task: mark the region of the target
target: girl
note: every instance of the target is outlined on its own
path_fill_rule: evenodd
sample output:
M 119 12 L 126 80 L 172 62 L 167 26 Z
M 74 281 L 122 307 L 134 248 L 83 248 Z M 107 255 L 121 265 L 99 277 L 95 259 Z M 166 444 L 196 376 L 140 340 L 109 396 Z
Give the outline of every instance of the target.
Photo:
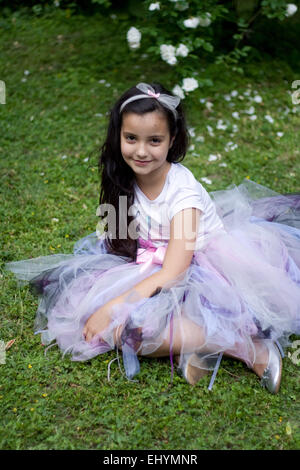
M 35 327 L 42 335 L 42 342 L 48 344 L 55 340 L 62 351 L 72 353 L 72 360 L 86 360 L 115 348 L 122 351 L 125 370 L 129 380 L 139 372 L 138 356 L 170 356 L 173 374 L 173 356 L 187 381 L 194 385 L 206 371 L 214 369 L 210 389 L 223 354 L 240 359 L 261 378 L 261 383 L 272 393 L 277 393 L 280 387 L 283 349 L 292 333 L 300 334 L 300 230 L 295 225 L 299 223 L 300 196 L 281 196 L 249 181 L 237 187 L 213 193 L 214 202 L 192 173 L 180 163 L 186 152 L 188 140 L 185 120 L 180 100 L 160 85 L 140 83 L 123 94 L 111 111 L 107 137 L 100 155 L 101 188 L 99 214 L 103 220 L 108 213 L 106 229 L 99 239 L 95 232 L 76 243 L 73 255 L 53 255 L 25 261 L 8 263 L 7 267 L 21 279 L 28 281 L 39 290 L 40 298 Z

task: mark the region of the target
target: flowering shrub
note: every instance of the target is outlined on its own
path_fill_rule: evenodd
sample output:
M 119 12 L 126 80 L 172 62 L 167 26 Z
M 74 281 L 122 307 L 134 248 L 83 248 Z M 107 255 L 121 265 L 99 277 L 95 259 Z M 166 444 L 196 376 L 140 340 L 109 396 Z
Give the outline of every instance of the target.
M 151 45 L 142 50 L 150 55 L 155 55 L 175 69 L 175 75 L 181 82 L 174 87 L 173 92 L 183 99 L 187 93 L 191 92 L 200 86 L 207 86 L 212 85 L 211 79 L 200 77 L 196 71 L 198 67 L 199 57 L 230 67 L 235 72 L 243 74 L 242 62 L 250 52 L 251 48 L 245 41 L 248 36 L 253 30 L 253 24 L 260 15 L 271 19 L 282 21 L 296 13 L 297 5 L 288 3 L 284 0 L 263 0 L 237 1 L 235 9 L 230 2 L 222 4 L 217 0 L 167 0 L 156 2 L 146 0 L 141 3 L 145 10 L 145 21 L 139 20 L 140 25 L 135 25 L 133 39 L 128 37 L 128 44 L 131 49 L 143 48 L 143 36 L 151 41 Z M 224 30 L 225 21 L 228 30 L 228 23 L 232 31 L 232 41 L 233 47 L 224 53 L 215 53 L 215 36 Z M 227 39 L 227 44 L 231 42 Z

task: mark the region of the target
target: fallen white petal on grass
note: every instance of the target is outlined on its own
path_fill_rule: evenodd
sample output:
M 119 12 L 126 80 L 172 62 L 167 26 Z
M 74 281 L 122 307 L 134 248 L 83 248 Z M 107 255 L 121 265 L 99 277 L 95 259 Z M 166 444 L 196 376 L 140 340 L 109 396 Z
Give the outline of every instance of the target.
M 208 132 L 210 136 L 214 137 L 214 135 L 213 128 L 209 125 L 205 126 L 207 127 Z
M 261 103 L 262 101 L 262 99 L 260 95 L 256 95 L 253 99 L 256 103 Z
M 265 115 L 265 118 L 268 122 L 273 123 L 274 123 L 274 119 L 269 115 Z
M 195 128 L 188 128 L 189 135 L 192 137 L 195 137 Z
M 238 145 L 233 142 L 228 142 L 225 147 L 224 149 L 226 152 L 234 150 L 239 147 L 238 146 Z
M 212 184 L 212 182 L 209 178 L 205 177 L 199 178 L 202 179 L 200 180 L 207 184 Z
M 207 101 L 205 105 L 207 109 L 211 110 L 213 106 L 213 103 L 208 101 L 208 103 Z
M 219 120 L 218 120 L 216 128 L 219 130 L 225 130 L 227 129 L 227 125 L 223 123 L 223 120 L 221 119 Z
M 255 109 L 252 105 L 249 109 L 244 111 L 245 113 L 251 115 L 255 113 Z

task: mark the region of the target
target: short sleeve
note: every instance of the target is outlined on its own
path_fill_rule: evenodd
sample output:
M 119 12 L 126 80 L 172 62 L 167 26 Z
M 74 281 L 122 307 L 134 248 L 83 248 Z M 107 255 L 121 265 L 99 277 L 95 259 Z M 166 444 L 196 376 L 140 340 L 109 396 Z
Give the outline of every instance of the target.
M 205 205 L 202 199 L 200 191 L 197 190 L 197 188 L 187 188 L 183 187 L 185 188 L 181 188 L 176 192 L 172 201 L 170 201 L 170 206 L 168 211 L 169 221 L 179 212 L 184 209 L 191 208 L 196 208 L 203 212 Z

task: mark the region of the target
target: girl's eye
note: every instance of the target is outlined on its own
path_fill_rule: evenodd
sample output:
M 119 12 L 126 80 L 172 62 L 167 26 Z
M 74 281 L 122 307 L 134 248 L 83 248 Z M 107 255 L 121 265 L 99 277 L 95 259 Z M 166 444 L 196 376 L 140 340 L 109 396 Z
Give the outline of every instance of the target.
M 128 141 L 132 141 L 136 139 L 135 138 L 134 136 L 129 136 L 131 135 L 127 136 L 126 138 Z
M 158 138 L 153 138 L 152 141 L 154 144 L 158 144 L 162 141 Z

